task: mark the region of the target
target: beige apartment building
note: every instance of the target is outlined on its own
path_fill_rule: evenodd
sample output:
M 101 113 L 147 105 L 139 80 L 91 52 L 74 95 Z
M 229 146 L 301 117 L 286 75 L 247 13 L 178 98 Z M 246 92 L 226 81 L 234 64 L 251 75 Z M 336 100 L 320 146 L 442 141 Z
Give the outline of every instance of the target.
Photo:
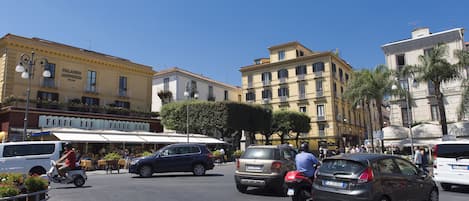
M 261 104 L 276 110 L 288 110 L 306 113 L 311 119 L 311 129 L 309 133 L 305 133 L 300 137 L 300 141 L 309 141 L 311 148 L 316 149 L 320 146 L 326 146 L 330 149 L 337 149 L 346 145 L 353 145 L 362 144 L 365 137 L 365 116 L 362 108 L 353 108 L 342 96 L 352 74 L 352 67 L 335 53 L 331 52 L 314 52 L 296 41 L 269 47 L 269 58 L 255 59 L 253 65 L 245 66 L 240 69 L 242 76 L 242 89 L 243 101 L 254 104 Z M 279 143 L 279 139 L 274 134 L 272 143 Z M 262 141 L 262 136 L 258 134 L 257 139 Z

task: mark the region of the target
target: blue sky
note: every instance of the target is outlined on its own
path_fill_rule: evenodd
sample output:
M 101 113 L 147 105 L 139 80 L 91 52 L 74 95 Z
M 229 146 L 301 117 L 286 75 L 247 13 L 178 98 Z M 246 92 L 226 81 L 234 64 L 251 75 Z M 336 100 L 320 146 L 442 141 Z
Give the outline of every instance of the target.
M 432 33 L 458 27 L 469 28 L 469 1 L 448 0 L 444 1 L 427 0 L 417 1 L 342 0 L 328 1 L 306 0 L 289 1 L 271 0 L 216 0 L 126 1 L 118 0 L 110 1 L 84 0 L 76 1 L 56 0 L 42 1 L 26 0 L 2 1 L 0 9 L 0 36 L 10 33 L 27 37 L 36 37 L 129 59 L 134 62 L 152 66 L 156 71 L 175 66 L 233 85 L 240 85 L 241 80 L 240 67 L 252 64 L 254 59 L 268 56 L 267 47 L 296 40 L 314 51 L 323 51 L 339 49 L 341 57 L 348 61 L 355 69 L 370 68 L 384 63 L 384 56 L 380 48 L 383 44 L 394 41 L 409 38 L 412 30 L 417 27 L 429 27 Z

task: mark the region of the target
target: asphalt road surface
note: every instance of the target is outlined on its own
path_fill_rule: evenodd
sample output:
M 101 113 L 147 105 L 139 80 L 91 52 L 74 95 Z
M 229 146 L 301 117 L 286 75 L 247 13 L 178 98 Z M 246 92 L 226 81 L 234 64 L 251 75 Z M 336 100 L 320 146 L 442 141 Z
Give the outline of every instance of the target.
M 150 178 L 140 178 L 135 175 L 126 173 L 105 175 L 103 172 L 90 172 L 88 175 L 88 180 L 84 187 L 80 188 L 75 188 L 73 184 L 69 185 L 53 184 L 50 193 L 50 201 L 89 201 L 93 200 L 108 201 L 146 201 L 150 200 L 155 201 L 209 201 L 213 200 L 240 201 L 272 201 L 281 200 L 286 201 L 292 199 L 285 197 L 281 197 L 269 191 L 258 189 L 250 189 L 247 194 L 242 194 L 237 191 L 235 187 L 233 176 L 235 168 L 233 164 L 223 164 L 216 166 L 214 170 L 208 171 L 206 176 L 194 176 L 190 173 L 155 174 Z M 467 201 L 469 196 L 469 188 L 454 188 L 452 192 L 448 192 L 440 191 L 440 201 Z

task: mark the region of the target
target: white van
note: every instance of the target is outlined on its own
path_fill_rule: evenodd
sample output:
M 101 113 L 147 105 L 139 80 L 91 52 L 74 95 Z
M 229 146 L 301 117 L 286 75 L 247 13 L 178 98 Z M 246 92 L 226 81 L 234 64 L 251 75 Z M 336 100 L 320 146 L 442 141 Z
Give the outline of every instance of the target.
M 12 172 L 28 174 L 45 174 L 50 168 L 50 160 L 57 160 L 60 158 L 62 151 L 62 144 L 65 142 L 57 141 L 25 141 L 23 142 L 18 142 L 0 143 L 0 172 Z
M 434 180 L 439 183 L 444 190 L 451 190 L 452 185 L 469 185 L 469 141 L 445 141 L 435 145 L 433 154 L 434 158 L 433 168 Z

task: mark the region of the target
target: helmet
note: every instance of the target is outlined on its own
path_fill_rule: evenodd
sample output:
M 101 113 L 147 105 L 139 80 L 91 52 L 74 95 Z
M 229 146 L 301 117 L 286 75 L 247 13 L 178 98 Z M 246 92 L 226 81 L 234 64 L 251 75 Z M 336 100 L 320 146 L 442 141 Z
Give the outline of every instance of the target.
M 300 151 L 309 152 L 309 147 L 308 143 L 304 142 L 306 143 L 303 143 L 301 144 L 299 149 Z

